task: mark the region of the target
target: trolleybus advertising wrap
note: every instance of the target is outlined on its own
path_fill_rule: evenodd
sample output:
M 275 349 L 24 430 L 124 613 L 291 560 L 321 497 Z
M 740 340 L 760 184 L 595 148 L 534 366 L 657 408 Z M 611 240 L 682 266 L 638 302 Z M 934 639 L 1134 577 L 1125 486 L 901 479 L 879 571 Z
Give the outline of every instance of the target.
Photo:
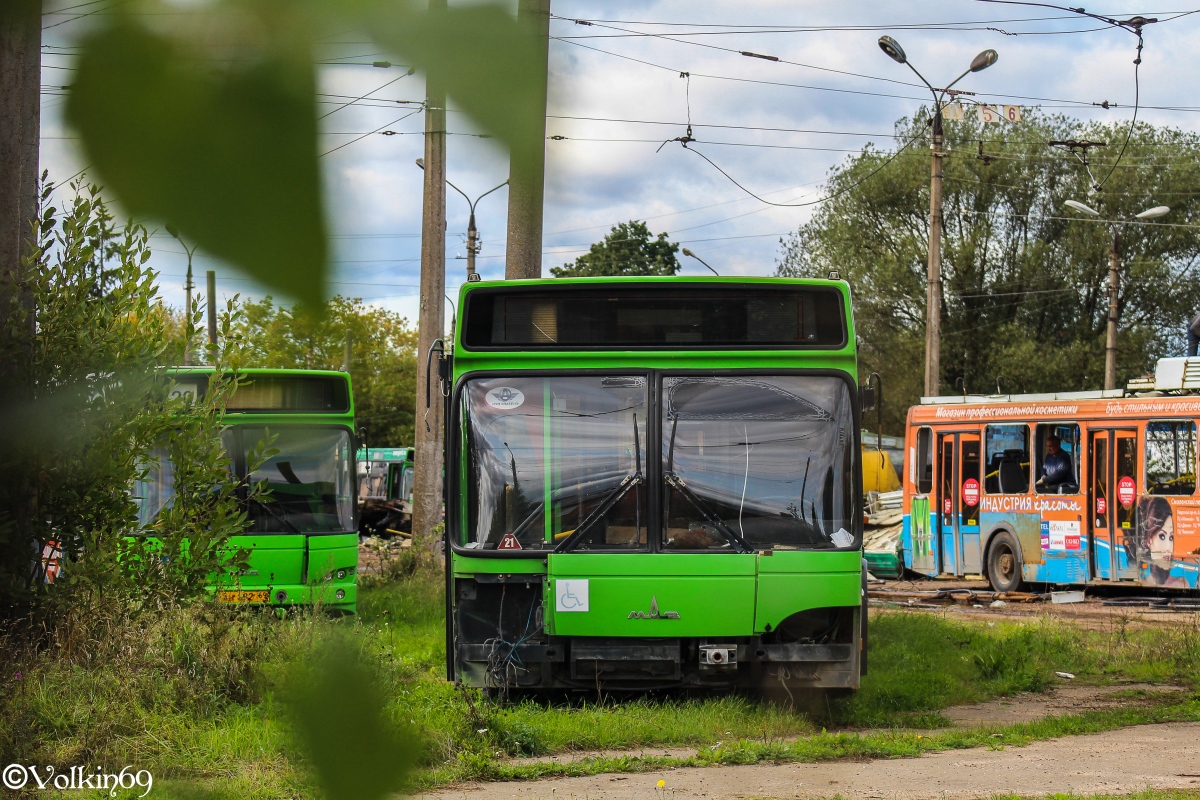
M 909 411 L 907 437 L 908 456 L 904 479 L 904 557 L 907 568 L 924 575 L 985 575 L 997 591 L 1013 591 L 1023 582 L 1054 584 L 1120 583 L 1156 587 L 1196 589 L 1200 563 L 1200 497 L 1196 493 L 1196 420 L 1200 413 L 1200 396 L 1131 397 L 1118 391 L 1005 397 L 927 398 Z
M 839 280 L 608 278 L 467 283 L 461 291 L 462 316 L 444 389 L 447 406 L 447 677 L 475 686 L 506 689 L 689 686 L 854 689 L 864 668 L 865 609 L 855 344 L 847 285 Z

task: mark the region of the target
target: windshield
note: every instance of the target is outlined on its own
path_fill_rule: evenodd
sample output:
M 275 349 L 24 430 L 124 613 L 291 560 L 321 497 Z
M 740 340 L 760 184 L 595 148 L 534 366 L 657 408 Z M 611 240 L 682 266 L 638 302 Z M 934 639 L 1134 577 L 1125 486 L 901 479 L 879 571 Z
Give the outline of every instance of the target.
M 662 492 L 666 525 L 662 538 L 663 549 L 699 550 L 788 548 L 831 549 L 859 547 L 852 518 L 854 451 L 852 400 L 845 381 L 832 377 L 799 376 L 757 377 L 665 377 L 662 386 Z
M 352 498 L 353 453 L 348 430 L 334 428 L 272 427 L 269 432 L 275 439 L 273 445 L 279 452 L 264 461 L 257 472 L 248 475 L 248 482 L 255 483 L 265 480 L 270 494 L 262 503 L 250 502 L 247 512 L 252 522 L 251 531 L 280 533 L 341 532 L 354 530 Z M 248 453 L 258 442 L 268 437 L 268 428 L 264 426 L 240 426 L 241 458 L 244 463 Z
M 645 489 L 647 381 L 644 376 L 595 376 L 488 377 L 469 381 L 462 395 L 467 522 L 460 545 L 482 549 L 550 549 L 567 539 L 579 550 L 639 549 L 647 544 L 646 493 Z
M 359 476 L 359 490 L 358 495 L 360 502 L 367 499 L 382 499 L 386 497 L 386 486 L 389 462 L 382 461 L 360 462 L 358 464 Z

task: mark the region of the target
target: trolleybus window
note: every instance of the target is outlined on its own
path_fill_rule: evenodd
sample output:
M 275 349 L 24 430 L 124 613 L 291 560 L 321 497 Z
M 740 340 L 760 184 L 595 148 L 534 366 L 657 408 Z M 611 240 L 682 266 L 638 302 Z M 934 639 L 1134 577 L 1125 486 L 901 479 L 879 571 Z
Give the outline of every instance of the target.
M 663 494 L 665 525 L 662 539 L 664 548 L 690 550 L 705 549 L 735 551 L 741 541 L 754 548 L 837 549 L 859 547 L 852 518 L 853 474 L 856 469 L 851 395 L 844 381 L 832 377 L 781 376 L 777 377 L 667 377 L 662 380 L 662 424 Z
M 249 483 L 265 481 L 271 495 L 262 502 L 250 504 L 248 510 L 254 532 L 288 533 L 343 532 L 355 530 L 352 503 L 352 472 L 354 463 L 349 431 L 337 428 L 272 427 L 269 434 L 275 437 L 272 448 L 278 451 L 263 462 L 257 471 L 246 476 Z M 268 437 L 268 428 L 261 426 L 236 426 L 241 438 L 242 461 L 246 460 L 251 449 Z
M 917 450 L 914 462 L 916 471 L 914 480 L 919 494 L 930 494 L 933 489 L 933 430 L 928 427 L 920 427 L 917 434 Z
M 1196 479 L 1196 424 L 1192 421 L 1148 421 L 1145 431 L 1146 490 L 1149 494 L 1164 495 L 1194 495 Z
M 1036 464 L 1034 485 L 1036 493 L 1073 494 L 1079 492 L 1080 448 L 1080 426 L 1070 421 L 1036 425 L 1035 442 Z
M 580 531 L 575 550 L 641 548 L 647 544 L 646 463 L 647 379 L 642 376 L 512 376 L 470 380 L 462 396 L 468 515 L 462 546 L 483 549 L 549 549 Z
M 990 425 L 986 427 L 986 470 L 985 489 L 988 494 L 1024 494 L 1028 492 L 1030 480 L 1029 430 L 1027 425 Z
M 151 525 L 161 511 L 172 503 L 175 495 L 174 482 L 174 467 L 167 447 L 162 446 L 152 449 L 148 462 L 144 464 L 145 474 L 135 483 L 134 498 L 138 506 L 139 527 L 145 528 Z
M 392 482 L 392 492 L 391 497 L 402 501 L 410 501 L 410 497 L 412 490 L 414 471 L 414 467 L 410 465 L 406 465 L 401 469 L 393 469 L 391 480 Z

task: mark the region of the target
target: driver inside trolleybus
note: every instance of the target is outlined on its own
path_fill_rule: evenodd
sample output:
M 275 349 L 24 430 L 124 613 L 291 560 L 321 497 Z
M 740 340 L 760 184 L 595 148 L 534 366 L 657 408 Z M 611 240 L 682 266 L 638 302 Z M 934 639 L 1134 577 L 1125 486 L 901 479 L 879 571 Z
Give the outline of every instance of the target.
M 1061 448 L 1061 439 L 1055 435 L 1051 435 L 1046 438 L 1047 452 L 1043 462 L 1041 473 L 1036 484 L 1038 488 L 1055 490 L 1066 484 L 1074 484 L 1074 471 L 1071 456 Z

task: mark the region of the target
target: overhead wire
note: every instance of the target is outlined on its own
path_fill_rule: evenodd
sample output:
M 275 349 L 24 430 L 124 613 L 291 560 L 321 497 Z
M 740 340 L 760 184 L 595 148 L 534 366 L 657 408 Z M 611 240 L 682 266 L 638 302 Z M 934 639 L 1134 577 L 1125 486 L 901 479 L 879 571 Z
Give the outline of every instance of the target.
M 894 161 L 912 144 L 916 141 L 914 137 L 895 150 L 885 161 L 860 180 L 831 194 L 815 200 L 798 203 L 780 203 L 768 200 L 756 194 L 744 186 L 702 152 L 688 146 L 688 142 L 682 142 L 683 148 L 701 157 L 740 189 L 761 202 L 771 206 L 782 207 L 804 207 L 827 201 L 858 187 L 876 175 Z
M 409 113 L 379 127 L 372 131 L 363 134 L 349 141 L 335 147 L 318 155 L 319 158 L 324 157 L 355 143 L 373 134 L 377 133 L 414 115 L 420 112 L 424 108 L 422 107 L 414 110 Z
M 411 68 L 409 71 L 394 78 L 388 81 L 376 88 L 338 107 L 319 116 L 318 119 L 323 119 L 348 107 L 359 101 L 367 99 L 371 95 L 413 74 L 416 68 Z

